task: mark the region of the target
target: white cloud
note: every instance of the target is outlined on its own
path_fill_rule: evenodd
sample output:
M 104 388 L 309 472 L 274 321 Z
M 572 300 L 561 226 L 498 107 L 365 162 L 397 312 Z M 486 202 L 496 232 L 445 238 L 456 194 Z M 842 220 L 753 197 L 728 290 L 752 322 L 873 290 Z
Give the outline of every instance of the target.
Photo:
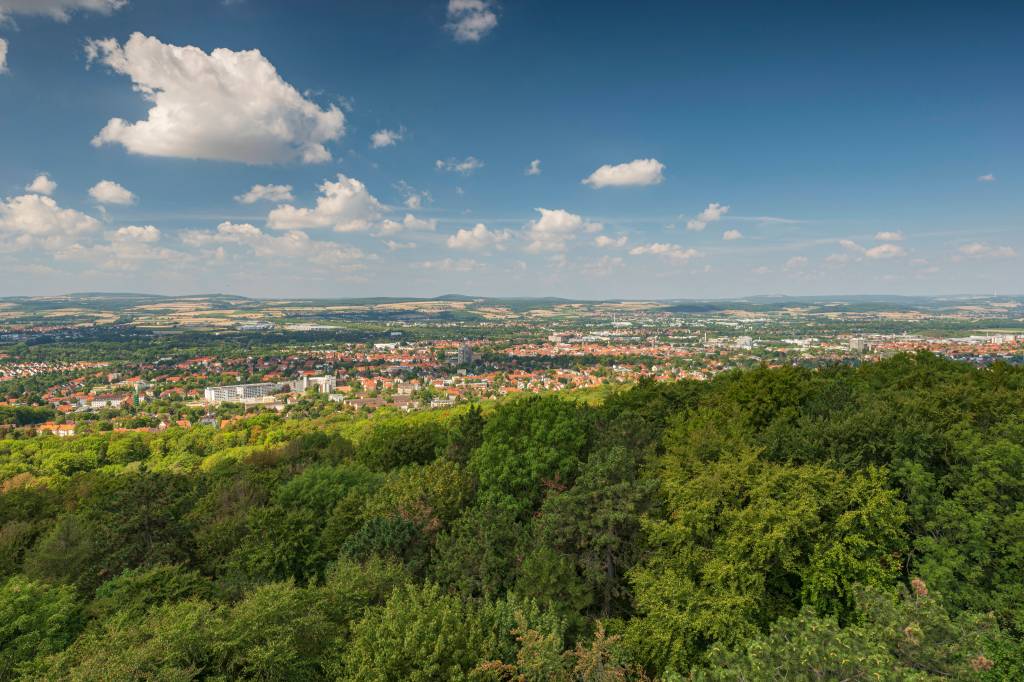
M 420 191 L 413 187 L 403 180 L 399 180 L 394 186 L 404 198 L 403 204 L 408 208 L 415 210 L 419 209 L 426 203 L 432 203 L 432 195 L 427 191 Z
M 8 42 L 4 39 L 0 38 L 0 74 L 6 73 L 8 70 L 7 64 Z
M 302 261 L 322 267 L 329 267 L 362 259 L 364 255 L 361 250 L 334 242 L 313 240 L 306 233 L 299 231 L 291 231 L 278 236 L 273 236 L 247 223 L 241 225 L 223 221 L 214 232 L 190 230 L 181 234 L 182 242 L 188 246 L 200 248 L 218 244 L 243 246 L 248 248 L 252 255 L 274 261 L 284 258 Z
M 277 203 L 294 200 L 291 185 L 255 184 L 248 192 L 234 197 L 235 201 L 244 204 L 251 204 L 261 201 L 267 201 Z
M 1017 256 L 1015 249 L 1009 246 L 992 246 L 984 243 L 976 242 L 963 245 L 959 247 L 959 252 L 967 256 L 975 258 L 1012 258 Z
M 720 220 L 729 210 L 730 206 L 724 206 L 716 202 L 712 202 L 696 217 L 688 221 L 686 226 L 688 230 L 697 231 L 701 231 L 705 229 L 708 224 Z
M 631 248 L 629 254 L 634 256 L 643 255 L 657 255 L 662 256 L 676 262 L 685 263 L 691 259 L 700 256 L 699 252 L 692 248 L 685 248 L 676 244 L 660 243 L 652 243 Z
M 406 214 L 402 220 L 403 221 L 383 220 L 375 227 L 374 234 L 377 236 L 383 236 L 392 235 L 406 231 L 435 231 L 437 224 L 437 219 L 422 219 L 418 218 L 412 214 Z
M 271 210 L 267 218 L 267 226 L 272 229 L 331 228 L 340 232 L 349 232 L 369 229 L 372 224 L 378 220 L 383 208 L 377 199 L 370 194 L 362 182 L 339 173 L 337 182 L 325 181 L 319 187 L 321 194 L 317 199 L 315 208 L 299 208 L 286 204 Z
M 398 130 L 382 129 L 371 134 L 371 147 L 375 149 L 391 146 L 396 144 L 403 139 L 405 130 L 403 127 Z
M 845 264 L 849 262 L 850 258 L 849 254 L 831 254 L 825 258 L 826 262 L 830 264 L 839 265 Z
M 263 232 L 251 224 L 236 224 L 229 222 L 222 222 L 215 232 L 211 232 L 192 230 L 183 231 L 180 236 L 181 240 L 188 246 L 199 247 L 214 243 L 242 244 L 247 243 L 265 236 Z
M 399 242 L 392 240 L 388 240 L 384 242 L 389 251 L 396 251 L 406 249 L 411 249 L 417 246 L 415 242 Z
M 723 240 L 729 241 L 742 239 L 743 237 L 742 233 L 739 230 L 733 229 L 723 232 Z
M 100 243 L 89 246 L 77 243 L 58 249 L 54 255 L 57 260 L 83 261 L 105 270 L 120 272 L 138 270 L 145 262 L 179 262 L 185 257 L 183 253 L 162 247 L 157 244 L 161 238 L 161 231 L 153 225 L 146 226 L 126 226 L 106 234 L 107 243 Z
M 445 27 L 451 32 L 457 42 L 477 42 L 497 26 L 497 17 L 492 8 L 491 0 L 449 0 L 447 11 L 448 22 Z
M 551 210 L 543 208 L 536 208 L 541 215 L 539 219 L 530 221 L 524 228 L 526 238 L 530 241 L 526 249 L 531 252 L 558 252 L 564 250 L 567 242 L 575 238 L 576 234 L 582 230 L 590 229 L 581 216 L 559 209 Z
M 533 176 L 541 174 L 541 161 L 538 159 L 533 159 L 530 163 L 526 170 L 525 169 L 525 174 L 529 176 Z
M 600 248 L 621 248 L 625 246 L 628 240 L 627 236 L 623 235 L 618 238 L 612 238 L 605 235 L 598 235 L 594 241 L 595 245 Z
M 876 233 L 875 240 L 880 241 L 902 241 L 904 237 L 901 231 L 881 231 Z
M 281 78 L 273 65 L 257 50 L 241 51 L 219 48 L 207 53 L 194 46 L 178 47 L 135 32 L 122 47 L 115 39 L 91 40 L 86 45 L 87 60 L 103 62 L 116 72 L 130 77 L 134 88 L 152 105 L 147 118 L 133 123 L 113 117 L 93 140 L 94 145 L 119 143 L 132 153 L 155 156 L 234 161 L 255 164 L 285 162 L 297 159 L 310 164 L 332 159 L 324 144 L 344 135 L 344 114 L 334 104 L 325 110 L 306 98 Z
M 641 186 L 658 184 L 663 181 L 662 171 L 666 167 L 655 159 L 639 159 L 626 163 L 615 165 L 604 164 L 581 182 L 595 188 L 623 186 Z
M 891 243 L 886 243 L 864 250 L 864 254 L 867 258 L 874 259 L 886 259 L 900 257 L 907 255 L 905 249 L 897 244 Z
M 789 271 L 801 269 L 808 264 L 808 258 L 803 256 L 795 256 L 786 261 L 784 269 Z
M 159 240 L 160 236 L 160 230 L 152 225 L 140 227 L 138 226 L 128 226 L 117 229 L 111 237 L 111 241 L 138 242 L 151 243 Z
M 506 230 L 489 230 L 483 223 L 479 223 L 470 229 L 460 229 L 454 234 L 447 238 L 448 248 L 468 250 L 482 250 L 490 248 L 501 248 L 502 244 L 510 238 L 511 234 Z
M 104 14 L 108 14 L 128 4 L 128 0 L 0 0 L 0 19 L 9 14 L 43 15 L 51 17 L 59 21 L 68 21 L 72 12 L 77 10 L 98 12 Z
M 446 272 L 467 272 L 479 269 L 483 267 L 481 263 L 472 259 L 460 259 L 444 258 L 444 259 L 432 261 L 423 261 L 418 264 L 421 268 Z
M 435 166 L 438 170 L 442 170 L 452 172 L 457 172 L 464 175 L 469 175 L 483 167 L 484 163 L 473 156 L 469 156 L 460 161 L 454 158 L 450 158 L 446 161 L 440 159 L 435 162 Z
M 52 195 L 57 188 L 57 183 L 51 179 L 45 174 L 40 174 L 28 185 L 25 187 L 25 191 L 32 193 L 39 194 Z
M 102 180 L 89 189 L 89 195 L 99 203 L 106 204 L 129 205 L 135 203 L 137 198 L 133 193 L 114 181 L 106 180 Z
M 97 229 L 100 223 L 92 217 L 72 209 L 61 209 L 51 197 L 35 194 L 28 194 L 11 198 L 0 203 L 0 230 L 35 236 L 63 236 L 79 234 Z
M 848 251 L 855 254 L 872 259 L 886 259 L 905 256 L 907 251 L 901 246 L 893 242 L 902 240 L 902 234 L 898 232 L 880 232 L 875 235 L 875 239 L 886 243 L 867 248 L 849 239 L 839 240 L 838 244 Z M 825 260 L 831 263 L 847 262 L 849 258 L 840 259 L 838 255 Z
M 994 182 L 997 178 L 992 174 L 983 174 L 985 175 L 978 176 L 977 180 L 980 182 Z

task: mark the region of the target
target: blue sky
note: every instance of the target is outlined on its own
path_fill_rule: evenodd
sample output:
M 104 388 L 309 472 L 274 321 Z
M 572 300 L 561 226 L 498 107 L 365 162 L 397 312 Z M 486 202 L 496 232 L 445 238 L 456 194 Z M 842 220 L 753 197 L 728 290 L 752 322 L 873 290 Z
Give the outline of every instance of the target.
M 536 0 L 311 1 L 0 0 L 0 270 L 0 295 L 53 294 L 71 291 L 220 292 L 260 296 L 438 295 L 443 293 L 649 298 L 729 297 L 757 294 L 1022 293 L 1024 142 L 1020 3 L 900 2 L 829 3 L 547 2 Z

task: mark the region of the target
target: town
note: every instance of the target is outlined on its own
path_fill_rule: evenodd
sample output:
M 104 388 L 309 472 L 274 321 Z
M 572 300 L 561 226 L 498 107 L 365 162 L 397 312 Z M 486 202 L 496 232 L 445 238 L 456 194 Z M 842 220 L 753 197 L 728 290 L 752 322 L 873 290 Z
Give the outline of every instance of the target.
M 900 313 L 804 309 L 689 311 L 620 306 L 614 311 L 546 306 L 498 320 L 447 321 L 434 310 L 430 317 L 402 315 L 384 322 L 360 323 L 359 341 L 343 340 L 347 326 L 320 322 L 299 324 L 247 319 L 229 329 L 199 330 L 188 346 L 205 350 L 187 354 L 172 334 L 150 351 L 163 355 L 134 359 L 124 347 L 152 333 L 144 327 L 14 324 L 2 329 L 7 342 L 0 346 L 0 394 L 8 407 L 36 408 L 31 417 L 1 428 L 64 437 L 99 431 L 156 431 L 202 424 L 222 429 L 246 415 L 266 411 L 304 416 L 332 411 L 370 412 L 383 409 L 408 412 L 500 399 L 514 394 L 603 389 L 642 381 L 707 380 L 726 370 L 758 366 L 853 364 L 876 361 L 900 353 L 924 351 L 975 364 L 1024 363 L 1024 332 L 1015 307 L 996 320 L 988 308 L 923 313 L 909 310 Z M 93 357 L 72 359 L 42 359 L 70 344 Z M 228 341 L 237 337 L 248 340 L 247 348 Z

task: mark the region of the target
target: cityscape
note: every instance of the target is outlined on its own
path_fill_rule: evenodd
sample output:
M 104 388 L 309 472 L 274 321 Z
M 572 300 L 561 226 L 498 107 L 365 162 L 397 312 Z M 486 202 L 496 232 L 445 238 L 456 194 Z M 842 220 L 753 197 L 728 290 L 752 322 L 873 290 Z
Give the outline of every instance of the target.
M 705 0 L 0 0 L 0 682 L 1022 682 L 1024 666 L 1024 2 Z
M 275 321 L 290 304 L 275 301 L 237 300 L 246 309 L 240 322 L 213 297 L 157 300 L 147 297 L 109 299 L 96 296 L 61 298 L 60 325 L 52 313 L 32 309 L 56 300 L 8 302 L 0 332 L 0 388 L 10 406 L 47 406 L 54 418 L 27 428 L 64 437 L 103 429 L 153 431 L 200 424 L 222 428 L 246 414 L 270 411 L 304 417 L 308 401 L 326 402 L 317 409 L 371 413 L 380 409 L 402 412 L 447 408 L 523 394 L 622 388 L 640 381 L 710 380 L 723 371 L 757 367 L 854 365 L 921 351 L 984 367 L 993 363 L 1024 364 L 1024 299 L 979 297 L 941 300 L 829 300 L 654 302 L 517 301 L 512 308 L 507 301 L 459 296 L 446 301 L 325 302 L 320 314 L 304 302 L 301 309 L 313 322 Z M 109 354 L 93 353 L 88 360 L 43 360 L 48 355 L 60 355 L 67 337 L 86 344 L 104 338 Z M 155 336 L 168 342 L 143 360 L 124 360 L 124 348 Z M 174 344 L 182 334 L 199 352 L 191 355 Z M 185 305 L 203 311 L 202 317 L 180 315 Z M 260 350 L 255 355 L 238 349 L 238 341 Z M 103 314 L 117 322 L 95 322 Z M 326 313 L 331 308 L 346 308 L 345 313 Z M 455 310 L 464 320 L 448 319 Z

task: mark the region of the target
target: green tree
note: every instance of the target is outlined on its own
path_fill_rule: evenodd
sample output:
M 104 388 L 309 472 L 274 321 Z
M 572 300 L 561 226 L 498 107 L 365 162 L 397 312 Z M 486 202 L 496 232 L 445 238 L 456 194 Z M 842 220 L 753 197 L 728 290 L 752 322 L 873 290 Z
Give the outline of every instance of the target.
M 430 569 L 431 576 L 443 586 L 467 596 L 481 596 L 495 598 L 503 594 L 511 585 L 514 579 L 518 555 L 523 551 L 519 546 L 525 538 L 524 525 L 518 520 L 519 506 L 516 500 L 497 493 L 485 493 L 453 523 L 450 529 L 441 532 L 435 543 Z
M 406 464 L 431 462 L 446 447 L 447 433 L 441 424 L 431 421 L 422 421 L 414 422 L 407 419 L 382 419 L 374 422 L 368 433 L 359 443 L 356 449 L 356 458 L 374 471 L 386 471 Z
M 211 599 L 214 595 L 211 582 L 196 572 L 179 565 L 157 565 L 147 568 L 128 569 L 118 576 L 102 584 L 97 590 L 94 598 L 87 608 L 89 617 L 103 620 L 119 612 L 127 612 L 138 618 L 142 617 L 151 607 L 185 600 L 189 598 Z
M 756 451 L 748 450 L 705 463 L 697 452 L 670 451 L 664 462 L 663 486 L 668 502 L 669 520 L 652 520 L 647 526 L 653 553 L 632 572 L 637 605 L 645 617 L 630 622 L 629 639 L 644 663 L 660 669 L 686 669 L 712 642 L 734 643 L 753 636 L 779 617 L 795 614 L 804 603 L 843 617 L 851 610 L 854 583 L 885 587 L 891 585 L 900 571 L 899 551 L 904 545 L 905 508 L 894 491 L 886 487 L 885 472 L 870 469 L 850 477 L 826 466 L 789 466 L 763 461 Z
M 790 681 L 895 679 L 910 680 L 978 679 L 989 674 L 1001 675 L 997 662 L 986 655 L 989 637 L 999 635 L 993 617 L 969 614 L 952 619 L 936 597 L 930 594 L 923 581 L 914 579 L 910 592 L 905 590 L 898 600 L 887 593 L 866 589 L 858 593 L 858 617 L 855 623 L 843 627 L 834 616 L 818 616 L 812 608 L 806 607 L 796 616 L 782 618 L 772 625 L 768 634 L 756 636 L 732 648 L 719 645 L 710 650 L 708 667 L 696 670 L 693 675 L 696 680 L 767 680 Z
M 482 444 L 485 421 L 480 405 L 472 405 L 467 411 L 458 415 L 449 428 L 447 446 L 444 454 L 453 461 L 464 464 L 468 461 L 471 453 Z
M 535 543 L 550 548 L 573 561 L 577 575 L 591 595 L 596 613 L 601 618 L 628 614 L 632 600 L 625 574 L 641 556 L 641 517 L 649 507 L 655 493 L 654 480 L 640 478 L 636 461 L 622 446 L 595 452 L 583 466 L 574 486 L 565 492 L 550 492 L 534 522 Z
M 14 680 L 19 674 L 32 672 L 34 659 L 61 651 L 75 639 L 82 625 L 81 611 L 76 599 L 74 589 L 64 585 L 51 586 L 44 583 L 32 581 L 22 576 L 15 576 L 6 580 L 0 589 L 0 680 Z
M 533 397 L 501 405 L 487 421 L 482 445 L 471 453 L 470 467 L 477 474 L 481 490 L 499 492 L 519 500 L 522 511 L 536 508 L 548 487 L 571 485 L 585 456 L 590 436 L 590 413 L 585 406 L 555 397 Z

